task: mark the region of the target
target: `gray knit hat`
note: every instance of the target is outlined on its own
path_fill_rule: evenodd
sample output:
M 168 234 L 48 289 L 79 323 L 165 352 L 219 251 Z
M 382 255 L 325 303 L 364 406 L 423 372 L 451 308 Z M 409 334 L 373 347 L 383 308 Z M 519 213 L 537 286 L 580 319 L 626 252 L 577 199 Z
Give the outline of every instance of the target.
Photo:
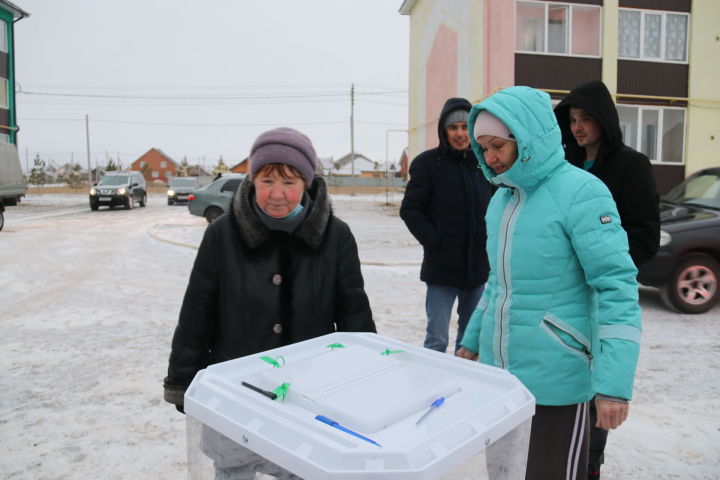
M 285 164 L 294 168 L 302 177 L 307 185 L 311 184 L 315 175 L 317 159 L 315 150 L 309 138 L 301 132 L 291 128 L 283 127 L 270 130 L 261 134 L 255 141 L 251 149 L 249 161 L 251 177 L 255 175 L 263 166 L 273 163 Z
M 461 108 L 450 111 L 445 117 L 443 124 L 443 128 L 447 128 L 450 124 L 458 122 L 467 122 L 469 114 L 467 110 Z

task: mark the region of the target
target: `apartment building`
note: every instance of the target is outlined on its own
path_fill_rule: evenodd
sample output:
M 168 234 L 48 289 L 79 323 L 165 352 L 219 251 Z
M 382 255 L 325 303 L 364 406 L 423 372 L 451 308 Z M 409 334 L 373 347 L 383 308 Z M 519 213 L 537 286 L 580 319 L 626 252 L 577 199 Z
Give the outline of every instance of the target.
M 720 89 L 714 86 L 720 78 L 720 2 L 716 0 L 589 0 L 566 2 L 535 0 L 404 0 L 399 13 L 410 16 L 409 133 L 410 158 L 437 144 L 437 118 L 445 99 L 452 96 L 467 97 L 474 103 L 497 90 L 511 85 L 526 85 L 545 90 L 558 102 L 575 85 L 591 80 L 602 80 L 614 95 L 618 107 L 625 143 L 646 154 L 651 160 L 659 190 L 664 193 L 688 175 L 702 168 L 720 165 Z

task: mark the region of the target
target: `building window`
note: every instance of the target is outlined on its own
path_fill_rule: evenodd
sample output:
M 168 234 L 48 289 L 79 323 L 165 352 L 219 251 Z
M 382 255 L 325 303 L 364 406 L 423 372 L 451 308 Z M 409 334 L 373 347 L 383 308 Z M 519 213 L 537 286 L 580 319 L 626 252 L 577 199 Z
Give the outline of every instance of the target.
M 8 51 L 8 24 L 4 21 L 0 20 L 0 51 L 7 53 Z
M 162 168 L 166 168 L 167 164 L 167 162 L 165 161 L 161 161 L 161 163 L 160 167 Z
M 152 177 L 155 178 L 159 178 L 159 172 L 157 171 L 153 171 L 152 173 Z
M 622 58 L 666 62 L 687 62 L 687 54 L 689 15 L 684 13 L 674 13 L 651 10 L 625 9 L 620 9 L 618 36 L 618 57 Z
M 685 109 L 673 107 L 658 107 L 619 105 L 617 106 L 624 143 L 645 154 L 653 163 L 672 164 L 684 164 L 683 158 L 685 134 Z
M 8 80 L 5 78 L 0 78 L 0 108 L 7 109 L 9 104 L 8 99 Z
M 517 1 L 516 6 L 516 51 L 526 53 L 537 53 L 557 55 L 587 56 L 600 57 L 600 22 L 601 8 L 596 6 L 579 5 L 564 3 L 537 1 Z

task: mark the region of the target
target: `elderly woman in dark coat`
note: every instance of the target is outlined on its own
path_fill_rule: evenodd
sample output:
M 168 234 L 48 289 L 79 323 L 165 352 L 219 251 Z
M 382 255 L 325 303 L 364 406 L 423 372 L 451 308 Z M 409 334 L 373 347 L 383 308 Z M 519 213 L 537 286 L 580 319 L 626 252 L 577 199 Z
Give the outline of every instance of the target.
M 325 182 L 315 175 L 316 157 L 311 141 L 300 132 L 289 128 L 278 128 L 261 134 L 252 147 L 250 157 L 250 174 L 243 182 L 233 200 L 231 210 L 208 227 L 197 254 L 173 339 L 167 376 L 164 383 L 165 399 L 182 410 L 184 392 L 197 372 L 209 365 L 339 331 L 376 332 L 364 286 L 355 239 L 348 226 L 333 215 Z M 229 465 L 219 466 L 216 460 L 216 468 L 232 469 Z M 230 474 L 226 478 L 244 478 Z M 232 468 L 242 470 L 246 465 Z

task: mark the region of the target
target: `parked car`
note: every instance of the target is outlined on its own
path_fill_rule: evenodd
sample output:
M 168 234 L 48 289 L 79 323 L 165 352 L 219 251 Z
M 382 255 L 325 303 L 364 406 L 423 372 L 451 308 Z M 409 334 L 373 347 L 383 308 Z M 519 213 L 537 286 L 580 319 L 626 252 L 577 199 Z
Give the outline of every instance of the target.
M 172 205 L 176 203 L 187 202 L 189 194 L 200 188 L 198 177 L 174 177 L 170 179 L 168 184 L 167 199 L 168 205 Z
M 224 213 L 229 211 L 231 202 L 235 193 L 246 174 L 225 174 L 206 187 L 198 190 L 189 195 L 188 200 L 188 209 L 191 214 L 205 217 L 208 223 L 211 223 Z
M 661 230 L 660 250 L 652 260 L 640 266 L 638 279 L 641 284 L 660 288 L 663 300 L 673 309 L 687 313 L 703 313 L 713 307 L 720 297 L 719 281 L 720 277 L 720 166 L 702 170 L 692 175 L 671 190 L 660 202 Z
M 124 206 L 127 209 L 132 209 L 137 201 L 141 207 L 145 207 L 147 202 L 147 189 L 145 180 L 143 176 L 140 172 L 130 171 L 132 172 L 109 172 L 102 176 L 99 182 L 89 190 L 89 201 L 91 210 L 96 211 L 101 206 L 107 206 L 111 208 L 118 205 Z

